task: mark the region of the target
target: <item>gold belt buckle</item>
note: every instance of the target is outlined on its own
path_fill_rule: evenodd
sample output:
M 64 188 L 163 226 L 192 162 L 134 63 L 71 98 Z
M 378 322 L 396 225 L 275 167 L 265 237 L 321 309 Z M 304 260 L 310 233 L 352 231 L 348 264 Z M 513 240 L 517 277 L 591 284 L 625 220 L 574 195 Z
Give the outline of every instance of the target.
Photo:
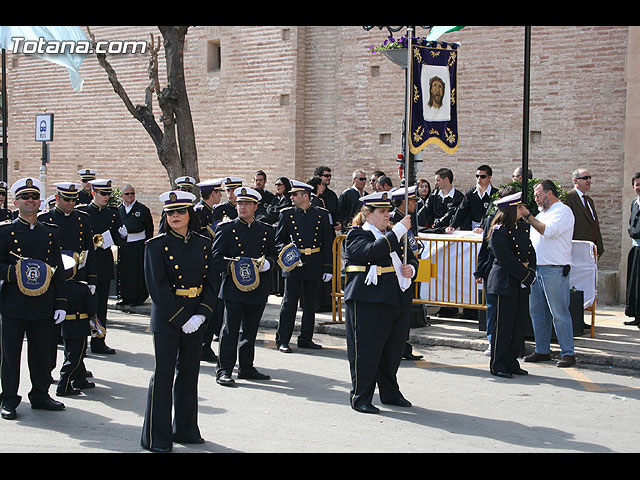
M 194 298 L 196 297 L 198 293 L 197 292 L 198 288 L 196 287 L 190 287 L 188 290 L 188 298 Z
M 312 253 L 311 250 L 313 249 L 309 248 L 305 248 L 304 250 L 304 254 L 306 255 L 310 255 Z

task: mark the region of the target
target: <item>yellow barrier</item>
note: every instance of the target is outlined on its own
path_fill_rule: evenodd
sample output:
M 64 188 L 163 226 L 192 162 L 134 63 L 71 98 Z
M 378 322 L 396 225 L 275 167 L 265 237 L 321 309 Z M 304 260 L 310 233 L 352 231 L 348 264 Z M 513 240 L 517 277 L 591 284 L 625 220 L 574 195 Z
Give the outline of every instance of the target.
M 416 241 L 423 243 L 425 251 L 435 252 L 435 259 L 433 254 L 419 260 L 418 279 L 415 283 L 416 293 L 413 303 L 479 309 L 487 309 L 484 297 L 484 286 L 476 285 L 473 270 L 481 242 L 481 238 L 464 238 L 447 235 L 416 236 Z M 332 299 L 332 315 L 333 321 L 323 323 L 343 323 L 342 316 L 342 299 L 344 295 L 342 289 L 342 245 L 347 235 L 338 235 L 334 240 L 332 249 L 333 257 L 333 270 L 331 295 Z M 463 243 L 470 244 L 466 261 L 462 253 L 465 249 L 459 247 Z M 425 299 L 424 290 L 421 296 L 421 286 L 426 284 L 430 286 Z M 453 263 L 451 259 L 451 253 L 452 243 L 455 247 Z M 478 298 L 478 288 L 482 288 L 481 299 Z M 453 300 L 451 294 L 452 286 L 454 291 Z M 464 282 L 459 282 L 459 278 L 464 278 Z M 468 289 L 463 288 L 468 284 Z M 463 294 L 467 292 L 466 298 Z

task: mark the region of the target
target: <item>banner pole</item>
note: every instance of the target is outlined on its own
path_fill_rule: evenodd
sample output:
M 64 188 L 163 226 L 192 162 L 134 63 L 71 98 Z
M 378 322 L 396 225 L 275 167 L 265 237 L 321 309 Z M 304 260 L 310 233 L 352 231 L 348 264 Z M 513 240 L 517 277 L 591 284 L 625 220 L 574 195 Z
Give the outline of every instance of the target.
M 411 94 L 412 74 L 412 39 L 414 30 L 414 26 L 407 26 L 407 39 L 408 43 L 407 54 L 406 82 L 405 115 L 405 151 L 404 158 L 405 200 L 405 216 L 409 215 L 408 210 L 408 198 L 409 178 L 410 171 L 409 168 L 411 126 L 410 109 Z M 407 264 L 408 252 L 408 234 L 405 234 L 404 241 L 404 247 L 403 264 Z
M 530 50 L 531 26 L 525 26 L 524 59 L 524 73 L 523 114 L 523 124 L 522 167 L 522 203 L 528 205 L 528 185 L 529 181 L 528 174 L 529 133 L 529 115 L 530 93 Z

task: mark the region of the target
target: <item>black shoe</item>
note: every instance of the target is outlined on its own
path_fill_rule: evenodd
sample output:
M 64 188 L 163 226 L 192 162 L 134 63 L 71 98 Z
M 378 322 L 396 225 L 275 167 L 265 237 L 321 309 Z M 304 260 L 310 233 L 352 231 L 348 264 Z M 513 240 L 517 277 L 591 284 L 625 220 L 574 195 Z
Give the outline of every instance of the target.
M 108 347 L 106 344 L 102 343 L 103 344 L 92 345 L 91 348 L 92 353 L 105 354 L 110 354 L 108 355 L 114 354 L 116 353 L 115 349 Z
M 56 392 L 56 396 L 62 396 L 60 397 L 68 396 L 72 396 L 79 395 L 82 393 L 80 389 L 70 386 L 69 388 L 65 389 L 57 389 Z
M 187 444 L 201 444 L 205 443 L 205 439 L 201 437 L 195 438 L 188 438 L 182 437 L 178 435 L 174 435 L 171 440 L 176 443 Z
M 244 372 L 240 371 L 238 374 L 238 378 L 240 379 L 261 380 L 268 380 L 271 378 L 269 375 L 263 374 L 257 371 L 258 370 L 254 370 L 249 372 Z
M 627 321 L 623 321 L 624 325 L 640 325 L 640 319 L 636 318 L 635 320 Z
M 528 371 L 525 370 L 521 368 L 516 368 L 518 369 L 514 369 L 510 370 L 510 373 L 517 375 L 523 375 L 521 376 L 528 375 Z
M 80 380 L 76 380 L 72 381 L 72 385 L 73 387 L 81 390 L 84 389 L 90 389 L 95 388 L 95 383 L 84 379 Z
M 231 376 L 231 375 L 226 373 L 222 373 L 216 378 L 216 382 L 220 385 L 225 386 L 232 386 L 236 383 L 235 382 Z
M 64 403 L 56 401 L 49 397 L 45 399 L 35 403 L 31 402 L 31 409 L 39 409 L 51 411 L 61 411 L 65 409 Z
M 142 445 L 143 448 L 151 452 L 156 453 L 167 453 L 171 452 L 172 448 L 173 447 L 148 447 L 144 445 Z
M 16 408 L 4 406 L 0 408 L 0 416 L 4 419 L 8 420 L 12 420 L 16 418 L 17 416 Z
M 313 341 L 308 340 L 310 341 L 298 342 L 298 346 L 299 348 L 308 349 L 322 349 L 322 346 L 313 342 Z
M 286 353 L 292 353 L 292 349 L 290 348 L 288 344 L 282 344 L 278 346 L 278 350 L 281 352 Z
M 402 359 L 409 360 L 418 360 L 424 357 L 421 355 L 416 355 L 412 353 L 407 353 L 402 356 Z
M 376 414 L 380 412 L 380 410 L 376 407 L 371 404 L 365 404 L 361 405 L 353 405 L 352 408 L 357 411 L 363 413 Z
M 206 347 L 202 349 L 201 357 L 201 361 L 205 361 L 213 363 L 216 363 L 218 359 L 216 355 L 210 347 Z
M 491 374 L 503 378 L 513 378 L 513 376 L 511 373 L 502 371 L 492 371 Z
M 85 374 L 85 378 L 91 378 L 93 377 L 93 373 L 90 371 L 86 371 Z
M 393 400 L 382 401 L 383 404 L 393 405 L 403 407 L 410 407 L 412 406 L 411 402 L 402 396 L 398 398 Z

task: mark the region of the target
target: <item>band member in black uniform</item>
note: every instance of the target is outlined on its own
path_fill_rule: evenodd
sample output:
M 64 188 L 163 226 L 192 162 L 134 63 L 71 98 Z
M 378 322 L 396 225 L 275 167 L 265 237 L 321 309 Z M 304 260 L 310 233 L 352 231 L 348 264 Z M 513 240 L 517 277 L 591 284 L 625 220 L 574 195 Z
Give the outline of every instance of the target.
M 498 211 L 493 219 L 489 233 L 489 245 L 494 261 L 488 276 L 486 288 L 489 293 L 497 295 L 496 306 L 496 323 L 495 332 L 492 336 L 490 372 L 494 375 L 505 378 L 512 378 L 513 374 L 526 375 L 527 371 L 521 369 L 517 360 L 523 346 L 526 322 L 529 314 L 529 288 L 536 276 L 536 256 L 530 240 L 528 224 L 520 219 L 529 212 L 521 201 L 521 192 L 503 197 L 497 201 Z
M 280 311 L 279 326 L 276 335 L 276 345 L 281 352 L 290 353 L 289 342 L 293 332 L 298 303 L 302 299 L 303 310 L 300 333 L 297 343 L 299 348 L 318 349 L 322 347 L 312 341 L 315 323 L 316 299 L 320 282 L 329 282 L 332 277 L 332 244 L 334 236 L 327 209 L 311 206 L 311 185 L 291 179 L 291 200 L 294 206 L 281 210 L 276 231 L 276 247 L 279 252 L 293 242 L 301 254 L 301 265 L 297 262 L 292 270 L 283 269 L 284 285 L 284 294 Z
M 18 390 L 20 378 L 21 351 L 25 335 L 27 336 L 28 362 L 32 387 L 28 395 L 32 409 L 63 410 L 65 405 L 50 398 L 48 391 L 51 384 L 50 352 L 54 322 L 62 322 L 66 315 L 66 297 L 58 227 L 38 221 L 37 215 L 40 204 L 41 183 L 36 178 L 24 178 L 15 182 L 11 189 L 19 215 L 15 220 L 0 225 L 0 278 L 4 280 L 1 288 L 0 305 L 1 352 L 0 371 L 2 391 L 0 395 L 0 415 L 5 419 L 16 419 L 16 410 L 21 400 Z M 40 275 L 32 275 L 35 270 Z
M 12 211 L 5 207 L 7 195 L 7 190 L 8 186 L 6 182 L 0 180 L 0 222 L 12 219 Z
M 222 188 L 226 191 L 227 197 L 227 201 L 219 204 L 214 207 L 212 215 L 213 221 L 221 221 L 225 222 L 237 218 L 238 214 L 237 209 L 237 199 L 234 190 L 243 185 L 243 179 L 236 177 L 224 177 L 222 181 Z
M 97 171 L 94 169 L 81 169 L 76 172 L 80 175 L 82 186 L 78 193 L 78 205 L 85 205 L 91 202 L 93 197 L 91 191 L 92 189 L 90 181 L 94 180 L 96 179 Z
M 122 221 L 116 207 L 108 205 L 112 191 L 112 182 L 108 179 L 91 180 L 93 200 L 87 205 L 81 205 L 78 209 L 88 213 L 93 234 L 93 241 L 95 249 L 97 268 L 96 299 L 96 314 L 97 318 L 104 328 L 107 329 L 107 305 L 111 282 L 114 278 L 114 260 L 111 248 L 112 245 L 118 245 L 122 243 L 118 230 L 122 225 Z M 91 353 L 115 354 L 115 350 L 106 345 L 106 335 L 102 337 L 91 337 Z
M 144 255 L 145 241 L 153 237 L 154 224 L 152 216 L 148 207 L 136 200 L 136 193 L 133 185 L 126 185 L 122 190 L 123 203 L 117 208 L 123 225 L 119 230 L 119 234 L 122 239 L 118 251 L 118 276 L 119 292 L 121 299 L 121 304 L 134 306 L 143 304 L 149 296 L 144 276 Z
M 220 203 L 222 195 L 222 179 L 213 179 L 201 182 L 196 185 L 200 188 L 201 200 L 194 208 L 195 213 L 199 217 L 201 228 L 200 232 L 211 240 L 212 244 L 215 237 L 215 230 L 219 221 L 213 220 L 213 208 Z M 212 318 L 207 324 L 203 339 L 201 360 L 211 362 L 217 362 L 217 356 L 213 350 L 211 345 L 215 337 L 219 335 L 222 324 L 224 308 L 224 300 L 217 298 Z M 219 282 L 220 273 L 216 272 Z
M 194 177 L 188 176 L 182 176 L 175 179 L 175 191 L 183 191 L 193 193 L 193 188 L 196 181 Z M 163 210 L 159 224 L 159 232 L 164 231 L 164 227 L 166 219 L 166 214 Z
M 62 252 L 74 259 L 76 263 L 73 277 L 74 281 L 83 282 L 95 304 L 95 294 L 97 282 L 97 268 L 95 251 L 92 238 L 93 237 L 88 214 L 76 208 L 79 190 L 78 185 L 68 182 L 56 183 L 55 205 L 52 209 L 39 215 L 38 219 L 44 223 L 54 224 L 58 226 L 58 230 Z M 52 354 L 51 369 L 55 369 L 57 357 L 57 340 L 61 334 L 61 330 L 66 326 L 62 324 L 56 324 L 54 328 L 54 337 L 52 341 Z M 75 388 L 92 388 L 89 381 L 77 379 Z M 83 349 L 82 353 L 83 357 L 85 353 Z
M 397 381 L 397 372 L 405 347 L 410 318 L 410 310 L 403 296 L 404 291 L 410 288 L 418 268 L 417 260 L 409 249 L 407 253 L 407 262 L 403 263 L 402 238 L 411 227 L 410 215 L 405 217 L 388 232 L 391 204 L 387 192 L 377 192 L 361 198 L 363 209 L 353 218 L 352 227 L 345 240 L 345 280 L 344 297 L 345 301 L 347 350 L 352 383 L 350 401 L 352 409 L 364 413 L 378 413 L 379 409 L 371 404 L 375 388 L 377 383 L 382 403 L 407 407 L 412 405 L 401 393 Z
M 149 384 L 146 409 L 141 440 L 142 448 L 158 452 L 169 452 L 174 442 L 183 443 L 203 443 L 197 422 L 198 400 L 198 380 L 202 339 L 205 328 L 204 324 L 212 314 L 218 287 L 212 259 L 210 239 L 199 233 L 200 225 L 193 209 L 194 194 L 182 191 L 169 191 L 160 196 L 167 219 L 163 232 L 147 242 L 145 252 L 145 273 L 152 301 L 150 327 L 153 337 L 155 357 L 155 368 Z M 172 421 L 172 405 L 174 412 Z
M 216 269 L 222 273 L 220 296 L 224 301 L 225 307 L 224 319 L 219 342 L 218 364 L 216 373 L 218 384 L 231 387 L 234 383 L 232 373 L 237 359 L 239 364 L 238 378 L 245 379 L 267 380 L 270 376 L 260 373 L 254 366 L 255 342 L 260 320 L 267 302 L 270 287 L 269 278 L 269 270 L 275 267 L 277 255 L 275 244 L 275 230 L 270 226 L 254 219 L 260 197 L 258 192 L 248 187 L 236 188 L 238 218 L 229 222 L 222 222 L 218 226 L 213 246 L 213 252 Z
M 95 315 L 96 301 L 87 283 L 76 279 L 76 274 L 82 272 L 80 265 L 82 258 L 73 257 L 63 253 L 63 261 L 65 269 L 65 283 L 67 298 L 67 313 L 65 319 L 61 324 L 61 333 L 64 343 L 64 361 L 60 371 L 60 378 L 55 395 L 62 396 L 79 395 L 83 389 L 94 388 L 96 384 L 87 380 L 88 373 L 84 361 L 87 344 L 87 337 L 91 335 L 90 322 Z

